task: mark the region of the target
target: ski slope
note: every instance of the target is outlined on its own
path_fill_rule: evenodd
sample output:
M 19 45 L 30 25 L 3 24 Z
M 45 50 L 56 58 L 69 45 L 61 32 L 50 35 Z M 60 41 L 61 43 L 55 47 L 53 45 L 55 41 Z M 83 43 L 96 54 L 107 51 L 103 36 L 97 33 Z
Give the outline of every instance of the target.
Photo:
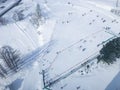
M 46 72 L 46 83 L 48 83 L 55 80 L 57 78 L 58 78 L 62 77 L 63 74 L 68 72 L 69 70 L 73 68 L 79 63 L 85 62 L 85 61 L 87 58 L 92 56 L 100 52 L 98 51 L 102 48 L 102 44 L 101 43 L 111 38 L 115 38 L 115 36 L 119 34 L 120 30 L 119 25 L 120 25 L 119 20 L 120 19 L 111 13 L 110 12 L 111 7 L 110 5 L 108 9 L 104 9 L 107 8 L 99 4 L 99 6 L 91 3 L 87 1 L 85 1 L 79 0 L 81 1 L 76 0 L 74 1 L 70 0 L 62 1 L 64 0 L 54 2 L 54 0 L 52 1 L 53 0 L 49 1 L 48 0 L 47 4 L 50 8 L 56 18 L 57 22 L 56 20 L 55 30 L 53 34 L 52 40 L 56 41 L 55 42 L 48 50 L 48 54 L 47 54 L 42 58 L 43 62 L 43 67 Z M 64 79 L 62 82 L 62 79 L 58 85 L 56 82 L 55 86 L 51 87 L 51 89 L 56 90 L 75 90 L 76 84 L 74 84 L 68 87 L 65 85 L 68 88 L 62 89 L 57 87 L 64 86 L 65 83 L 69 84 L 73 78 L 74 77 L 70 76 L 71 80 L 69 82 L 68 78 L 67 80 L 64 84 Z M 89 86 L 87 88 L 87 85 L 85 90 L 103 90 L 105 89 L 105 85 L 106 85 L 110 82 L 105 82 L 104 85 L 96 89 L 94 86 L 90 88 Z M 76 78 L 74 79 L 78 79 L 78 81 L 76 80 L 77 85 L 81 79 L 80 78 Z M 112 77 L 112 76 L 113 75 L 109 76 Z M 81 82 L 80 85 L 82 82 L 81 80 Z M 91 85 L 90 83 L 88 84 Z
M 115 7 L 116 2 L 113 0 L 72 0 L 22 0 L 22 3 L 4 15 L 4 18 L 7 18 L 9 22 L 5 25 L 0 25 L 0 47 L 5 45 L 9 45 L 16 49 L 20 50 L 22 56 L 27 62 L 33 62 L 29 64 L 16 74 L 6 79 L 0 79 L 0 89 L 3 90 L 14 82 L 14 81 L 19 79 L 22 80 L 22 84 L 18 83 L 16 87 L 21 87 L 17 90 L 41 90 L 45 87 L 44 82 L 48 85 L 50 85 L 49 89 L 56 90 L 113 90 L 120 89 L 119 84 L 119 69 L 120 63 L 119 61 L 110 66 L 106 65 L 102 63 L 97 64 L 97 60 L 96 57 L 99 53 L 100 49 L 102 48 L 104 44 L 110 40 L 119 36 L 120 32 L 120 18 L 110 12 L 111 9 Z M 35 12 L 37 4 L 40 4 L 41 10 L 45 20 L 38 28 L 35 28 L 33 24 L 30 23 L 30 16 Z M 16 22 L 12 20 L 12 16 L 16 10 L 23 10 L 23 14 L 26 15 L 24 19 Z M 44 52 L 39 54 L 39 47 L 43 47 L 45 48 Z M 7 6 L 8 2 L 12 3 L 13 1 L 6 2 L 0 6 Z M 88 64 L 82 65 L 89 60 Z M 43 73 L 45 76 L 43 82 Z M 45 73 L 42 72 L 44 69 Z M 30 59 L 25 59 L 30 57 Z

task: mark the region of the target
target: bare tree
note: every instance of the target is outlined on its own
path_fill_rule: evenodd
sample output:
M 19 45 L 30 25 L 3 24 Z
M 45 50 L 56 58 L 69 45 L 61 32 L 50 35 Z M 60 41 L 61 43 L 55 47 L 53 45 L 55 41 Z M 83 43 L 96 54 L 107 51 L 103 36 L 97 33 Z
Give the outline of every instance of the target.
M 22 10 L 18 11 L 15 11 L 12 17 L 13 17 L 13 20 L 18 21 L 23 20 L 24 19 L 24 15 Z
M 33 25 L 37 28 L 46 21 L 45 20 L 45 19 L 43 15 L 42 14 L 42 10 L 39 4 L 37 4 L 36 7 L 35 13 L 32 14 L 30 21 Z
M 117 0 L 116 3 L 116 7 L 120 6 L 119 5 L 119 0 Z
M 5 78 L 5 76 L 0 70 L 0 76 L 1 78 Z
M 5 25 L 9 22 L 8 21 L 6 18 L 2 17 L 0 17 L 0 25 Z
M 5 77 L 7 74 L 7 72 L 5 68 L 0 64 L 0 77 L 5 78 Z
M 17 72 L 17 71 L 19 67 L 18 67 L 20 59 L 20 55 L 19 51 L 15 50 L 9 46 L 3 46 L 0 50 L 0 58 L 3 59 L 3 60 L 8 68 L 12 70 L 13 71 Z
M 7 74 L 7 72 L 5 68 L 0 64 L 0 69 L 6 76 Z
M 37 4 L 36 9 L 36 15 L 38 18 L 42 18 L 42 14 L 41 11 L 42 11 L 40 6 L 41 5 Z

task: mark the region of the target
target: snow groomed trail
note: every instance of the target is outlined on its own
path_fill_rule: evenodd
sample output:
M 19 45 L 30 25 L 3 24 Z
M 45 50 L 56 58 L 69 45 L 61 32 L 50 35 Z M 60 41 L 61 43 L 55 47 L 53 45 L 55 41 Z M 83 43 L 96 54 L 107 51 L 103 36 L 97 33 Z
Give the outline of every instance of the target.
M 104 9 L 106 8 L 99 5 L 99 6 L 89 2 L 83 1 L 73 1 L 69 0 L 65 1 L 61 0 L 54 3 L 52 1 L 48 1 L 48 5 L 56 18 L 57 21 L 56 22 L 55 32 L 53 34 L 53 38 L 51 38 L 57 42 L 52 46 L 51 45 L 50 49 L 46 55 L 42 58 L 43 62 L 43 69 L 45 70 L 46 74 L 46 83 L 48 83 L 47 86 L 54 84 L 68 77 L 72 74 L 73 74 L 79 70 L 85 62 L 88 62 L 94 60 L 98 56 L 99 52 L 99 51 L 106 42 L 108 42 L 114 38 L 116 38 L 120 32 L 118 26 L 120 25 L 119 20 L 118 18 L 109 11 L 110 9 L 112 7 L 109 7 L 109 9 Z M 94 57 L 88 59 L 87 58 L 92 55 Z M 63 7 L 64 9 L 64 10 L 62 9 Z

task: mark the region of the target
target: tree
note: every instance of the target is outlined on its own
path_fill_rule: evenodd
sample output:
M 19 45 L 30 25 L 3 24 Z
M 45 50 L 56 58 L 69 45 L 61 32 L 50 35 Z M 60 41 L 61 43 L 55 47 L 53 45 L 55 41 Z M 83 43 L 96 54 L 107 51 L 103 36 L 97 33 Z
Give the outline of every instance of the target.
M 0 77 L 5 78 L 5 77 L 7 74 L 7 72 L 5 68 L 0 64 Z
M 7 18 L 1 17 L 0 18 L 0 25 L 6 25 L 7 24 L 8 20 L 5 19 Z
M 32 14 L 30 21 L 33 25 L 34 26 L 37 28 L 41 25 L 39 24 L 43 24 L 45 20 L 45 18 L 43 17 L 41 8 L 39 4 L 37 4 L 36 7 L 35 13 Z
M 0 70 L 0 77 L 4 78 L 5 76 Z
M 100 51 L 100 55 L 98 57 L 97 56 L 98 62 L 102 61 L 108 64 L 111 64 L 115 62 L 117 58 L 120 58 L 120 37 L 116 38 L 111 41 L 110 41 L 105 45 L 103 47 Z
M 23 10 L 19 10 L 21 11 L 15 11 L 12 17 L 13 17 L 13 20 L 18 21 L 25 19 L 24 18 Z
M 13 71 L 17 72 L 18 68 L 19 68 L 20 54 L 18 50 L 14 50 L 12 47 L 8 46 L 3 46 L 0 50 L 0 57 L 5 63 L 8 68 Z
M 39 19 L 43 18 L 42 17 L 42 12 L 40 11 L 42 11 L 40 6 L 41 5 L 37 4 L 36 9 L 36 14 Z
M 119 0 L 117 0 L 116 2 L 116 6 L 117 8 L 119 4 Z

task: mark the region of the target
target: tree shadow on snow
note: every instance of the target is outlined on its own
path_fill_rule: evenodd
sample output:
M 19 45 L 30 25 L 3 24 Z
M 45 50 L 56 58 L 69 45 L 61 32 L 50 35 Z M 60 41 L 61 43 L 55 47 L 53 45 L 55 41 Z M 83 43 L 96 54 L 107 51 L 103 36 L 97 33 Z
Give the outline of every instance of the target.
M 120 90 L 120 72 L 119 72 L 108 85 L 105 90 Z

